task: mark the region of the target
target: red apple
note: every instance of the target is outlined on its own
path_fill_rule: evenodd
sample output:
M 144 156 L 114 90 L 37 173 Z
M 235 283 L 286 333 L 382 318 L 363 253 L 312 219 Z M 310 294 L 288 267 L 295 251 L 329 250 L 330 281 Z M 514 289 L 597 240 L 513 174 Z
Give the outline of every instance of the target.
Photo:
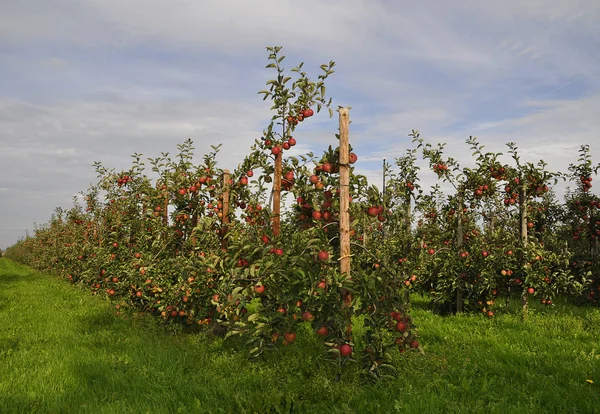
M 328 328 L 325 326 L 321 326 L 320 328 L 316 330 L 316 333 L 320 336 L 327 336 L 329 333 Z
M 322 261 L 330 259 L 329 258 L 329 253 L 326 251 L 320 251 L 318 254 L 318 259 Z
M 303 311 L 302 318 L 305 322 L 306 321 L 312 322 L 315 318 L 313 314 L 309 311 L 305 311 L 304 313 Z
M 405 323 L 401 321 L 398 321 L 395 327 L 396 330 L 400 332 L 405 332 L 407 327 Z
M 352 353 L 352 347 L 348 344 L 344 344 L 339 348 L 341 356 L 346 357 L 350 356 Z

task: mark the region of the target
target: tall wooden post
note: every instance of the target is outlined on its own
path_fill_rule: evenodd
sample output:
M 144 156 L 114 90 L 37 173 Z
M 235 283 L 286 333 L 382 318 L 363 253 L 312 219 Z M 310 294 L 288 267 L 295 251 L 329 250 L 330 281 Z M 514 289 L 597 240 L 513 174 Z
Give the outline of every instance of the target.
M 168 225 L 168 214 L 169 198 L 169 194 L 167 189 L 165 189 L 163 193 L 164 197 L 163 214 L 163 223 L 165 227 Z
M 521 184 L 520 197 L 520 241 L 523 248 L 526 246 L 528 239 L 527 214 L 528 203 L 527 202 L 527 189 L 525 183 Z M 524 286 L 522 290 L 521 300 L 522 304 L 522 319 L 527 318 L 528 314 L 528 295 L 526 286 Z M 520 260 L 522 264 L 528 259 L 521 257 Z
M 408 192 L 404 200 L 405 204 L 405 223 L 404 221 L 406 236 L 406 241 L 404 257 L 408 258 L 410 254 L 412 243 L 412 233 L 411 200 L 411 194 Z M 407 309 L 410 304 L 410 292 L 408 289 L 404 289 L 403 296 L 404 301 L 404 305 Z
M 223 205 L 222 212 L 221 225 L 222 223 L 221 232 L 221 245 L 222 249 L 226 249 L 226 236 L 228 228 L 229 218 L 229 211 L 230 195 L 229 191 L 230 183 L 230 171 L 226 169 L 223 172 L 223 188 L 224 190 L 222 196 L 223 196 L 222 205 Z
M 528 209 L 527 200 L 527 189 L 524 183 L 521 188 L 520 195 L 520 240 L 523 247 L 525 246 L 528 240 L 527 214 L 527 207 Z
M 282 169 L 282 151 L 281 148 L 279 152 L 275 158 L 274 173 L 272 194 L 273 196 L 273 204 L 272 211 L 273 215 L 272 222 L 272 227 L 273 235 L 277 238 L 280 234 L 280 225 L 281 203 L 281 191 Z
M 191 225 L 191 229 L 190 231 L 192 235 L 190 241 L 191 239 L 191 245 L 195 247 L 197 243 L 197 239 L 196 235 L 195 230 L 198 225 L 198 213 L 196 209 L 194 209 L 192 217 L 190 227 Z
M 458 195 L 457 234 L 457 248 L 459 252 L 463 248 L 464 242 L 464 229 L 463 225 L 464 211 L 463 213 L 465 191 L 464 184 L 461 184 L 458 191 Z M 459 274 L 459 280 L 457 284 L 456 311 L 458 313 L 462 313 L 464 308 L 464 295 L 463 288 L 464 282 Z
M 347 108 L 339 108 L 339 129 L 340 137 L 339 150 L 340 180 L 340 272 L 350 278 L 350 234 L 349 199 L 350 195 L 349 180 L 350 176 L 349 165 L 349 112 Z

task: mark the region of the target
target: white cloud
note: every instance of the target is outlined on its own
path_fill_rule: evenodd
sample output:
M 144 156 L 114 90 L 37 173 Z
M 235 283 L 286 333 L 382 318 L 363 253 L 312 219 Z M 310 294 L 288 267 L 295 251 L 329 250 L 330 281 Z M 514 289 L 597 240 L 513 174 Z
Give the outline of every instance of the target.
M 96 159 L 118 169 L 128 167 L 133 151 L 154 157 L 163 151 L 176 152 L 176 145 L 189 137 L 194 140 L 198 157 L 214 144 L 222 143 L 221 167 L 234 168 L 269 121 L 268 105 L 255 94 L 273 74 L 265 69 L 265 45 L 283 44 L 286 68 L 304 60 L 311 75 L 318 63 L 336 60 L 337 66 L 328 88 L 337 105 L 352 105 L 351 141 L 359 155 L 358 169 L 380 184 L 381 157 L 390 160 L 412 146 L 407 135 L 414 127 L 430 142 L 446 141 L 449 154 L 467 163 L 469 154 L 463 140 L 474 134 L 491 149 L 505 151 L 504 142 L 515 140 L 527 160 L 547 159 L 552 169 L 564 170 L 569 162 L 575 162 L 579 145 L 589 143 L 597 155 L 600 105 L 600 30 L 600 3 L 596 0 L 567 0 L 422 2 L 371 0 L 302 0 L 202 0 L 108 0 L 54 1 L 30 0 L 0 4 L 0 173 L 2 190 L 0 228 L 30 227 L 32 221 L 44 222 L 56 205 L 69 205 L 72 196 L 96 179 L 91 165 Z M 297 134 L 298 146 L 294 152 L 322 149 L 333 143 L 338 121 L 323 116 L 302 125 Z M 0 233 L 0 246 L 15 240 Z

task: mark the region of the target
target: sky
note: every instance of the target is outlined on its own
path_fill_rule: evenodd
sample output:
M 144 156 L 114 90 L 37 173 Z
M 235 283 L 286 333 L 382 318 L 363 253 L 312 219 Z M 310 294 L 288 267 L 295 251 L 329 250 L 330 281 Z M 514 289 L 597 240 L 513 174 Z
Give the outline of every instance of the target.
M 359 157 L 356 170 L 380 186 L 382 158 L 392 161 L 413 146 L 408 135 L 415 128 L 428 143 L 446 142 L 447 154 L 468 163 L 471 155 L 464 141 L 475 135 L 488 151 L 506 151 L 505 142 L 516 142 L 525 161 L 547 160 L 550 170 L 566 171 L 569 163 L 576 162 L 580 145 L 590 144 L 595 163 L 600 159 L 600 8 L 599 0 L 456 0 L 452 1 L 356 0 L 5 0 L 0 3 L 0 248 L 6 248 L 49 219 L 55 207 L 71 208 L 73 197 L 97 181 L 93 161 L 118 170 L 129 168 L 133 152 L 152 158 L 163 152 L 176 153 L 177 145 L 191 137 L 198 161 L 214 144 L 222 144 L 218 160 L 221 168 L 235 168 L 272 117 L 268 106 L 257 93 L 273 75 L 266 68 L 266 46 L 283 45 L 284 65 L 288 70 L 303 61 L 309 76 L 317 77 L 320 64 L 335 60 L 336 71 L 329 80 L 327 92 L 333 99 L 333 107 L 351 106 L 350 141 Z M 296 131 L 297 152 L 321 152 L 334 142 L 339 120 L 320 113 Z M 425 176 L 423 184 L 434 183 Z

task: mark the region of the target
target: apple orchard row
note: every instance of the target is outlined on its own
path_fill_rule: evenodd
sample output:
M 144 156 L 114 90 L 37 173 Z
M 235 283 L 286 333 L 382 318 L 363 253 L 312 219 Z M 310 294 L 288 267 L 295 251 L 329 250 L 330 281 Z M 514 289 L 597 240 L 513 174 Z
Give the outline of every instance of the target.
M 599 198 L 591 192 L 593 175 L 597 172 L 587 146 L 582 146 L 578 160 L 564 173 L 550 172 L 543 161 L 536 163 L 522 160 L 514 143 L 507 143 L 510 162 L 500 162 L 501 154 L 486 152 L 476 138 L 466 140 L 474 158 L 467 168 L 445 154 L 444 144 L 429 145 L 413 130 L 413 146 L 391 164 L 385 163 L 385 187 L 382 192 L 353 170 L 358 158 L 348 143 L 347 122 L 340 111 L 340 131 L 321 155 L 286 156 L 286 151 L 301 140 L 301 126 L 332 104 L 325 91 L 325 81 L 333 72 L 333 62 L 321 66 L 322 73 L 312 82 L 299 65 L 287 73 L 281 66 L 280 48 L 269 48 L 269 68 L 277 71 L 277 77 L 267 82 L 269 89 L 259 92 L 272 101 L 274 117 L 234 171 L 219 168 L 215 160 L 219 147 L 204 155 L 202 163 L 193 163 L 193 141 L 180 144 L 175 158 L 166 154 L 144 161 L 137 153 L 129 170 L 115 171 L 95 163 L 99 181 L 82 194 L 84 202 L 66 211 L 57 209 L 48 223 L 36 229 L 35 235 L 9 248 L 6 256 L 88 287 L 95 294 L 107 295 L 118 304 L 173 322 L 247 339 L 251 355 L 291 344 L 310 327 L 339 369 L 348 361 L 356 361 L 375 379 L 393 372 L 393 352 L 420 348 L 410 311 L 410 291 L 425 293 L 439 313 L 478 312 L 491 317 L 517 299 L 524 318 L 533 298 L 550 307 L 559 294 L 577 303 L 597 303 L 600 290 L 598 272 Z M 418 162 L 425 161 L 447 191 L 440 184 L 426 190 L 420 184 Z M 573 188 L 560 203 L 552 190 L 560 179 L 570 181 Z M 352 328 L 358 317 L 362 320 L 364 336 L 356 343 Z M 290 194 L 296 202 L 290 210 L 281 211 L 281 195 Z M 146 161 L 157 180 L 148 178 Z

